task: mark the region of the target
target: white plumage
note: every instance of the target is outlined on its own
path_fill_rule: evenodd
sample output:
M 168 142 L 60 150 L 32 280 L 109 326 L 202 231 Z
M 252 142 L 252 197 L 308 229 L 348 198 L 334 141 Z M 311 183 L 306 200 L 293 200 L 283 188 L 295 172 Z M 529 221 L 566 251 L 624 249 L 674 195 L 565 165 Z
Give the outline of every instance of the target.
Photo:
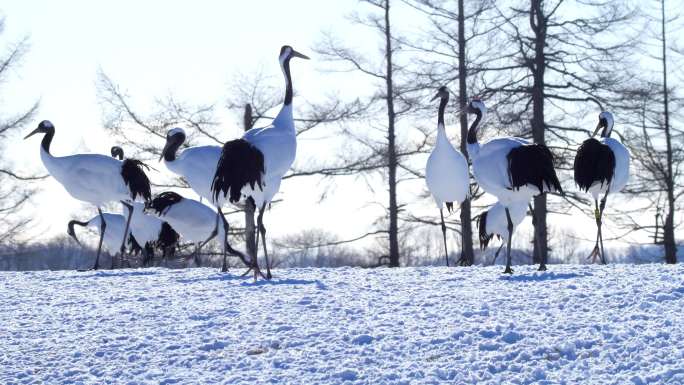
M 130 193 L 121 176 L 122 161 L 101 154 L 82 154 L 60 157 L 53 156 L 47 151 L 41 147 L 40 154 L 43 163 L 48 171 L 67 191 L 70 195 L 76 199 L 90 203 L 96 206 L 100 206 L 113 201 L 125 201 L 130 200 Z
M 512 205 L 521 202 L 527 203 L 533 196 L 540 193 L 539 188 L 527 184 L 516 190 L 512 188 L 511 180 L 509 174 L 508 162 L 507 157 L 511 150 L 531 143 L 521 138 L 512 137 L 508 138 L 495 138 L 485 143 L 475 151 L 471 151 L 472 145 L 468 147 L 469 155 L 471 158 L 473 174 L 478 184 L 484 191 L 497 197 L 505 205 Z M 543 193 L 549 189 L 544 189 Z
M 233 255 L 239 256 L 243 262 L 248 263 L 247 258 L 241 253 L 233 249 L 227 242 L 226 226 L 223 220 L 219 220 L 217 227 L 216 221 L 220 218 L 212 208 L 196 200 L 184 197 L 174 192 L 167 191 L 159 194 L 146 205 L 144 212 L 167 222 L 185 241 L 196 244 L 195 261 L 199 263 L 199 253 L 202 246 L 218 235 L 223 247 Z M 224 267 L 226 262 L 224 257 Z
M 563 192 L 553 166 L 553 154 L 543 145 L 531 144 L 524 139 L 513 137 L 497 138 L 480 145 L 477 139 L 477 132 L 481 121 L 486 114 L 486 107 L 482 101 L 475 99 L 468 104 L 468 112 L 477 115 L 469 130 L 467 141 L 467 150 L 472 163 L 474 177 L 483 190 L 497 197 L 506 217 L 508 233 L 507 244 L 507 261 L 505 273 L 512 273 L 511 265 L 511 242 L 514 225 L 510 211 L 517 206 L 526 206 L 531 198 L 536 195 L 552 191 Z M 545 270 L 545 264 L 543 260 L 540 266 L 540 270 Z
M 259 194 L 259 190 L 255 190 L 256 194 L 244 194 L 253 197 L 256 206 L 260 208 L 271 201 L 279 190 L 282 178 L 290 168 L 296 156 L 297 143 L 291 104 L 283 106 L 271 125 L 260 128 L 254 128 L 246 132 L 242 138 L 260 150 L 264 158 L 264 185 L 263 194 Z
M 606 262 L 603 250 L 602 230 L 602 217 L 608 194 L 621 191 L 629 181 L 629 174 L 630 154 L 626 147 L 618 140 L 610 137 L 614 122 L 612 114 L 606 110 L 599 114 L 599 121 L 591 138 L 584 141 L 578 149 L 574 162 L 574 179 L 580 189 L 591 194 L 595 204 L 595 216 L 597 227 L 597 236 L 595 246 L 588 258 L 595 258 L 599 256 L 602 263 Z M 603 128 L 600 138 L 595 140 L 594 136 Z
M 106 250 L 112 253 L 116 253 L 119 251 L 121 244 L 121 239 L 124 238 L 124 231 L 126 223 L 126 218 L 124 215 L 111 213 L 103 213 L 102 215 L 107 225 L 103 237 L 103 244 Z M 99 214 L 85 222 L 73 221 L 69 222 L 69 227 L 68 234 L 74 238 L 78 242 L 73 226 L 75 224 L 99 231 L 101 226 L 101 218 Z
M 599 139 L 599 142 L 608 146 L 615 156 L 615 165 L 614 174 L 611 182 L 608 184 L 596 182 L 590 187 L 588 191 L 593 197 L 596 200 L 603 196 L 608 191 L 612 193 L 619 192 L 625 187 L 629 180 L 630 174 L 630 160 L 631 156 L 629 151 L 618 139 L 609 137 L 604 137 Z
M 154 205 L 154 199 L 151 207 L 145 208 L 145 214 L 154 217 L 161 222 L 162 220 L 168 222 L 179 234 L 186 242 L 195 243 L 202 243 L 210 237 L 215 227 L 216 213 L 212 208 L 196 200 L 184 197 L 179 201 L 165 207 L 160 211 L 157 211 Z M 218 233 L 219 239 L 223 239 L 225 232 L 222 221 L 219 221 L 218 228 Z
M 50 145 L 55 133 L 54 125 L 50 121 L 44 120 L 25 139 L 35 134 L 40 133 L 44 134 L 40 149 L 41 160 L 48 171 L 74 198 L 95 205 L 101 215 L 101 206 L 112 201 L 130 202 L 138 198 L 149 199 L 151 194 L 149 181 L 141 167 L 141 162 L 128 159 L 123 161 L 99 154 L 82 154 L 60 157 L 53 156 L 50 152 Z M 102 242 L 106 226 L 106 219 L 102 219 L 101 235 L 95 262 L 94 269 L 98 268 Z M 121 252 L 123 253 L 126 239 L 122 237 L 121 246 Z
M 443 205 L 447 203 L 447 208 L 450 212 L 454 202 L 459 205 L 465 198 L 469 189 L 469 180 L 468 165 L 464 156 L 452 146 L 447 136 L 444 121 L 444 111 L 449 99 L 449 90 L 445 87 L 441 87 L 434 99 L 440 98 L 440 103 L 438 111 L 438 125 L 436 142 L 426 164 L 426 183 L 440 211 L 441 224 L 442 228 L 446 265 L 449 266 L 446 239 L 446 228 L 443 213 Z
M 486 211 L 486 222 L 483 223 L 484 225 L 480 232 L 489 236 L 497 235 L 507 240 L 510 235 L 508 231 L 508 224 L 504 206 L 499 201 Z M 515 229 L 524 219 L 526 215 L 528 206 L 528 202 L 518 202 L 509 206 L 509 211 L 514 228 Z
M 162 229 L 163 221 L 156 217 L 145 213 L 144 210 L 145 204 L 138 202 L 133 203 L 134 208 L 130 225 L 130 231 L 141 246 L 144 246 L 148 243 L 154 243 L 158 241 Z
M 239 187 L 241 191 L 240 200 L 251 198 L 259 210 L 257 221 L 258 228 L 257 239 L 261 234 L 267 269 L 267 279 L 271 277 L 265 238 L 266 231 L 263 222 L 264 211 L 279 190 L 282 178 L 290 168 L 296 156 L 297 142 L 292 110 L 293 90 L 290 68 L 290 60 L 295 57 L 308 59 L 308 57 L 296 51 L 291 46 L 282 46 L 279 56 L 279 60 L 285 81 L 285 96 L 282 108 L 269 126 L 251 129 L 244 134 L 241 140 L 249 144 L 246 146 L 238 141 L 227 142 L 223 148 L 212 185 L 212 190 L 217 207 L 221 207 L 226 200 L 236 201 L 231 189 Z M 250 158 L 253 164 L 256 159 L 263 160 L 263 176 L 254 174 L 256 170 L 249 170 L 249 181 L 260 180 L 261 188 L 249 188 L 253 191 L 245 191 L 244 177 L 246 168 L 243 164 L 243 160 L 231 153 L 236 148 Z M 258 264 L 255 262 L 253 267 L 255 271 L 255 279 L 258 272 Z M 259 154 L 254 154 L 254 147 Z
M 221 156 L 222 146 L 213 145 L 195 146 L 184 149 L 176 156 L 176 152 L 186 139 L 185 131 L 181 128 L 172 128 L 167 134 L 167 140 L 166 145 L 162 152 L 162 156 L 165 165 L 171 172 L 182 177 L 196 194 L 209 202 L 213 202 L 214 198 L 211 187 L 214 176 L 216 172 L 216 167 Z

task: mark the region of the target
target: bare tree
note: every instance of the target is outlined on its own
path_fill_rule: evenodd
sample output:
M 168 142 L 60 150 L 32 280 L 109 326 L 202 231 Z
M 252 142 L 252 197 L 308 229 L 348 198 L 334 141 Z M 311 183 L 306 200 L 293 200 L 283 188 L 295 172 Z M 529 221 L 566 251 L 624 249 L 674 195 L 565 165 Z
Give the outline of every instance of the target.
M 422 54 L 416 58 L 417 63 L 415 71 L 420 83 L 428 84 L 432 87 L 458 82 L 458 95 L 455 111 L 465 111 L 469 94 L 477 96 L 485 85 L 479 79 L 480 69 L 498 53 L 496 39 L 491 38 L 498 30 L 497 20 L 492 20 L 493 2 L 489 0 L 466 4 L 461 0 L 455 2 L 444 0 L 405 0 L 406 3 L 428 17 L 430 26 L 422 37 L 403 42 Z M 473 238 L 471 206 L 473 200 L 481 195 L 476 184 L 472 182 L 470 195 L 460 204 L 460 218 L 461 254 L 458 263 L 467 266 L 474 264 Z M 466 147 L 468 126 L 466 114 L 459 114 L 460 136 L 459 140 L 461 152 L 468 158 Z
M 370 6 L 363 15 L 358 14 L 352 15 L 352 22 L 368 28 L 379 38 L 380 48 L 378 57 L 373 58 L 357 50 L 347 47 L 330 33 L 324 35 L 315 50 L 323 59 L 341 65 L 336 71 L 353 72 L 364 75 L 372 81 L 375 92 L 362 101 L 363 109 L 369 112 L 368 119 L 371 131 L 365 126 L 363 131 L 349 126 L 344 133 L 347 138 L 358 145 L 359 150 L 346 163 L 351 166 L 349 170 L 356 173 L 379 173 L 386 182 L 387 190 L 386 221 L 388 241 L 387 246 L 389 266 L 395 267 L 400 265 L 400 215 L 403 205 L 398 198 L 398 187 L 401 182 L 413 179 L 422 178 L 422 174 L 414 169 L 409 162 L 411 156 L 426 151 L 428 134 L 424 132 L 422 140 L 410 143 L 398 143 L 398 124 L 402 118 L 413 112 L 420 105 L 416 93 L 425 88 L 409 81 L 409 74 L 406 63 L 402 63 L 400 41 L 391 23 L 391 0 L 364 0 L 360 3 Z
M 602 109 L 605 101 L 613 97 L 612 90 L 626 80 L 618 69 L 629 65 L 628 55 L 633 46 L 624 32 L 625 23 L 634 16 L 626 4 L 608 1 L 530 0 L 526 7 L 516 2 L 507 6 L 497 5 L 500 16 L 505 22 L 501 28 L 507 39 L 509 49 L 501 55 L 501 59 L 490 64 L 484 71 L 506 72 L 510 75 L 504 83 L 491 84 L 486 94 L 495 94 L 501 107 L 497 113 L 501 124 L 509 127 L 513 134 L 532 139 L 534 143 L 547 145 L 556 155 L 557 168 L 569 171 L 578 141 L 591 132 L 580 124 L 589 108 Z M 534 197 L 535 234 L 534 239 L 534 263 L 543 263 L 548 260 L 547 209 L 547 195 Z M 582 197 L 568 193 L 566 197 L 581 202 L 585 201 Z
M 626 225 L 633 231 L 639 230 L 649 232 L 654 238 L 654 242 L 664 244 L 666 263 L 677 263 L 677 246 L 675 231 L 679 225 L 675 217 L 682 208 L 681 199 L 684 194 L 684 183 L 682 179 L 682 167 L 684 167 L 684 132 L 676 127 L 676 123 L 682 121 L 682 110 L 684 99 L 676 92 L 678 88 L 672 86 L 672 79 L 681 81 L 684 55 L 675 48 L 676 39 L 670 37 L 668 31 L 683 28 L 678 15 L 666 10 L 666 1 L 656 0 L 659 4 L 659 9 L 650 13 L 646 11 L 642 14 L 646 22 L 646 27 L 641 36 L 646 41 L 643 54 L 645 65 L 632 73 L 634 80 L 622 90 L 623 98 L 618 105 L 631 122 L 632 129 L 625 133 L 625 142 L 629 147 L 634 160 L 633 165 L 632 180 L 628 187 L 628 193 L 646 203 L 633 210 L 623 210 L 627 215 Z M 654 215 L 655 221 L 645 223 L 643 214 L 646 210 Z M 659 241 L 658 232 L 662 227 L 662 241 Z M 661 215 L 663 208 L 665 215 Z
M 18 113 L 13 113 L 6 111 L 0 112 L 0 245 L 14 242 L 31 221 L 28 217 L 21 215 L 21 211 L 35 192 L 35 181 L 46 178 L 46 176 L 28 175 L 16 170 L 16 166 L 7 156 L 7 148 L 13 134 L 20 131 L 33 120 L 38 108 L 37 102 L 28 108 Z M 4 51 L 0 56 L 0 86 L 6 85 L 12 71 L 16 69 L 29 48 L 28 39 L 25 38 L 16 42 L 5 43 Z M 4 30 L 5 20 L 0 18 L 0 36 Z

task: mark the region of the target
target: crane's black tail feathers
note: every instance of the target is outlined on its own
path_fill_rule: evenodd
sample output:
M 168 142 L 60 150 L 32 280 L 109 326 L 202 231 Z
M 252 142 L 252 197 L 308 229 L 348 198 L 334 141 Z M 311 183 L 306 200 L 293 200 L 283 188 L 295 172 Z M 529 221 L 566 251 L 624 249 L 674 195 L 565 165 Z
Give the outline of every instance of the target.
M 250 143 L 243 139 L 237 139 L 225 143 L 222 150 L 221 156 L 218 162 L 216 172 L 212 182 L 212 190 L 214 201 L 218 201 L 221 192 L 224 198 L 229 195 L 229 202 L 234 203 L 240 201 L 242 188 L 248 184 L 252 189 L 256 186 L 263 190 L 264 158 L 262 152 Z
M 136 239 L 132 234 L 129 234 L 128 243 L 130 247 L 131 254 L 136 256 L 140 254 L 142 252 L 142 248 L 141 246 Z
M 133 159 L 125 159 L 122 164 L 121 173 L 123 179 L 130 192 L 131 197 L 134 201 L 140 195 L 147 203 L 151 198 L 151 191 L 150 182 L 143 168 L 147 168 L 149 171 L 149 166 L 139 160 Z
M 486 229 L 487 225 L 486 226 L 486 222 L 487 224 L 488 210 L 477 217 L 477 224 L 479 233 L 480 249 L 484 250 L 487 248 L 490 241 L 493 237 L 493 234 L 489 234 Z
M 171 248 L 175 248 L 177 244 L 179 239 L 179 235 L 167 222 L 163 222 L 157 243 L 159 247 L 163 250 L 167 250 Z
M 170 191 L 166 191 L 161 193 L 156 196 L 145 205 L 146 209 L 150 209 L 155 211 L 159 215 L 165 215 L 169 208 L 183 200 L 182 196 L 174 192 Z
M 507 156 L 509 177 L 511 184 L 511 188 L 517 190 L 521 187 L 530 184 L 538 188 L 540 194 L 544 192 L 546 187 L 546 191 L 555 191 L 563 194 L 562 188 L 554 168 L 554 158 L 552 153 L 546 146 L 537 144 L 529 144 L 520 146 L 512 149 Z
M 446 207 L 448 211 L 448 213 L 451 213 L 453 209 L 453 202 L 445 202 Z
M 616 163 L 615 156 L 612 150 L 606 145 L 593 138 L 584 141 L 578 150 L 574 162 L 574 179 L 580 189 L 587 192 L 592 185 L 597 182 L 609 184 L 612 180 Z

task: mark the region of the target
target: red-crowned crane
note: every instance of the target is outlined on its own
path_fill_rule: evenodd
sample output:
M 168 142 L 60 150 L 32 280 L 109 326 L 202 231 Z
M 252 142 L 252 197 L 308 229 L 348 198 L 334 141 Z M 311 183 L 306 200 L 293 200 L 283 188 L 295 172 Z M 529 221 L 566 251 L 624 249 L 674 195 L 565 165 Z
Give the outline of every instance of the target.
M 599 114 L 599 121 L 592 136 L 581 144 L 577 152 L 574 162 L 574 180 L 580 189 L 591 194 L 595 202 L 595 218 L 597 226 L 597 236 L 595 246 L 588 258 L 595 260 L 598 255 L 602 263 L 606 263 L 603 246 L 602 231 L 602 218 L 608 194 L 621 191 L 628 182 L 629 176 L 630 154 L 628 150 L 619 140 L 610 137 L 614 123 L 613 116 L 610 112 L 604 111 Z M 601 130 L 600 139 L 593 138 Z M 599 196 L 601 200 L 599 205 Z
M 469 188 L 469 179 L 468 164 L 464 156 L 451 145 L 446 133 L 444 121 L 444 112 L 449 99 L 449 90 L 443 85 L 432 100 L 440 99 L 438 112 L 437 136 L 435 145 L 427 161 L 425 178 L 429 190 L 433 197 L 440 212 L 441 226 L 443 237 L 446 266 L 449 266 L 446 236 L 446 226 L 444 221 L 443 208 L 445 203 L 449 214 L 452 210 L 454 202 L 458 205 L 466 198 Z
M 169 224 L 143 212 L 144 208 L 144 204 L 137 202 L 133 202 L 134 210 L 131 218 L 130 229 L 131 236 L 138 248 L 137 253 L 142 253 L 143 257 L 142 266 L 148 266 L 154 258 L 155 249 L 161 249 L 164 262 L 166 262 L 167 258 L 174 255 L 179 236 Z M 110 151 L 112 157 L 122 160 L 124 159 L 124 152 L 122 148 L 118 146 L 112 146 Z M 130 206 L 124 204 L 124 207 L 130 209 Z
M 219 208 L 226 201 L 233 203 L 251 198 L 259 210 L 257 221 L 258 231 L 256 240 L 261 235 L 267 270 L 266 278 L 271 279 L 270 265 L 266 245 L 266 229 L 263 223 L 263 217 L 267 206 L 279 190 L 282 178 L 290 168 L 295 158 L 297 143 L 292 109 L 293 89 L 290 68 L 290 59 L 295 58 L 310 59 L 286 44 L 280 51 L 279 60 L 285 81 L 285 97 L 281 110 L 269 126 L 251 129 L 245 133 L 241 139 L 229 141 L 224 144 L 211 185 L 213 200 Z M 220 210 L 219 215 L 224 216 Z
M 98 269 L 103 237 L 105 232 L 106 222 L 102 214 L 101 206 L 109 202 L 120 201 L 128 205 L 137 199 L 149 200 L 151 197 L 150 182 L 143 169 L 144 164 L 138 160 L 128 159 L 122 161 L 100 154 L 79 154 L 61 157 L 53 156 L 50 152 L 50 145 L 55 134 L 55 127 L 50 121 L 45 120 L 39 123 L 38 127 L 23 139 L 39 133 L 44 134 L 40 148 L 41 160 L 48 171 L 67 191 L 74 198 L 95 205 L 101 217 L 100 232 L 100 239 L 96 258 L 93 269 Z M 124 255 L 126 236 L 122 239 L 120 251 Z M 131 215 L 129 214 L 124 235 L 128 233 Z
M 508 220 L 506 215 L 505 208 L 500 202 L 498 202 L 477 217 L 477 223 L 479 234 L 480 248 L 484 251 L 488 247 L 489 243 L 494 236 L 507 240 L 509 236 L 508 225 Z M 519 202 L 509 206 L 509 210 L 514 232 L 516 227 L 523 221 L 527 211 L 527 202 Z M 505 244 L 503 241 L 495 253 L 492 264 L 494 264 L 501 250 Z
M 168 223 L 144 212 L 145 207 L 143 203 L 137 202 L 133 203 L 134 208 L 130 226 L 131 228 L 131 233 L 142 247 L 143 259 L 143 266 L 148 266 L 154 257 L 154 250 L 157 249 L 161 250 L 164 263 L 166 263 L 167 258 L 173 256 L 178 245 L 179 235 L 172 226 Z
M 107 225 L 103 237 L 103 244 L 105 249 L 112 253 L 117 253 L 120 249 L 120 244 L 121 240 L 124 236 L 124 231 L 126 222 L 126 218 L 123 214 L 103 213 L 102 216 L 98 214 L 86 221 L 72 220 L 68 222 L 67 234 L 73 238 L 77 244 L 82 245 L 77 236 L 75 230 L 76 225 L 88 228 L 100 229 L 103 217 Z M 142 250 L 134 236 L 129 231 L 129 242 L 134 253 L 139 252 Z
M 167 191 L 156 195 L 145 207 L 145 213 L 156 217 L 169 223 L 180 235 L 186 241 L 196 244 L 195 259 L 197 263 L 201 247 L 214 237 L 216 213 L 212 208 L 194 199 L 186 198 L 175 192 Z M 223 247 L 231 254 L 239 256 L 244 263 L 249 264 L 246 255 L 234 249 L 225 241 L 227 237 L 226 232 L 228 227 L 224 222 L 220 222 L 218 228 L 218 234 L 224 243 Z M 226 268 L 226 261 L 224 257 L 223 264 Z
M 510 213 L 512 207 L 523 203 L 527 204 L 533 196 L 549 192 L 557 192 L 562 193 L 562 188 L 554 169 L 552 152 L 545 146 L 540 144 L 532 144 L 522 138 L 512 137 L 495 138 L 483 144 L 478 143 L 477 133 L 481 122 L 486 113 L 486 107 L 480 99 L 473 99 L 468 103 L 467 112 L 477 116 L 469 129 L 467 140 L 467 150 L 472 163 L 474 177 L 484 191 L 497 197 L 503 207 L 506 215 L 508 235 L 507 244 L 507 263 L 504 273 L 512 274 L 511 263 L 511 242 L 514 225 Z M 542 260 L 539 270 L 545 270 L 545 265 Z

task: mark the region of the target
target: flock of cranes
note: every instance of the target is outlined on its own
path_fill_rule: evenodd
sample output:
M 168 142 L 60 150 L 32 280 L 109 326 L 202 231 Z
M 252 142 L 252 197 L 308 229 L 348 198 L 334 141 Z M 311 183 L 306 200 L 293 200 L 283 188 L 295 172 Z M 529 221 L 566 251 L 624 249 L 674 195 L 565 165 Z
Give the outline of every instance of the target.
M 483 190 L 497 198 L 498 202 L 480 216 L 478 222 L 481 247 L 485 249 L 494 234 L 506 240 L 507 252 L 505 273 L 511 274 L 511 245 L 514 229 L 524 219 L 530 200 L 536 195 L 552 192 L 563 194 L 563 190 L 554 168 L 553 154 L 546 146 L 515 137 L 496 138 L 480 145 L 478 138 L 478 132 L 488 109 L 481 100 L 475 98 L 468 103 L 466 112 L 475 116 L 467 135 L 467 153 L 471 161 L 473 178 Z M 579 148 L 574 163 L 574 179 L 580 189 L 592 194 L 596 205 L 595 214 L 597 229 L 596 245 L 589 258 L 599 257 L 605 263 L 602 232 L 602 218 L 608 193 L 621 191 L 628 181 L 630 153 L 617 139 L 610 137 L 613 125 L 612 113 L 604 111 L 599 114 L 599 122 L 591 138 L 585 140 Z M 446 262 L 448 267 L 448 255 L 446 243 L 446 228 L 443 215 L 443 203 L 451 211 L 454 203 L 460 204 L 465 198 L 470 184 L 468 165 L 464 156 L 450 144 L 445 134 L 444 111 L 449 99 L 449 90 L 442 86 L 435 97 L 441 99 L 438 111 L 437 141 L 428 159 L 426 167 L 426 183 L 440 211 Z M 539 270 L 546 270 L 545 261 L 541 261 Z M 593 138 L 602 127 L 600 139 Z
M 132 253 L 143 253 L 143 264 L 149 264 L 155 249 L 161 249 L 165 259 L 174 254 L 179 238 L 195 245 L 194 262 L 200 266 L 200 249 L 217 236 L 221 240 L 223 260 L 222 271 L 227 271 L 227 255 L 239 256 L 257 277 L 272 278 L 263 217 L 267 207 L 278 191 L 283 177 L 295 159 L 297 143 L 292 110 L 293 89 L 289 61 L 294 58 L 309 59 L 286 44 L 280 50 L 279 61 L 285 81 L 285 97 L 281 110 L 269 126 L 249 130 L 241 138 L 229 141 L 222 146 L 198 146 L 181 149 L 187 136 L 180 127 L 168 131 L 160 159 L 171 172 L 184 178 L 195 193 L 215 207 L 167 190 L 152 197 L 150 182 L 145 172 L 147 166 L 139 160 L 125 158 L 121 147 L 112 147 L 110 156 L 95 154 L 82 154 L 60 157 L 50 154 L 50 145 L 55 134 L 55 126 L 45 119 L 25 139 L 35 134 L 43 134 L 40 150 L 41 159 L 48 171 L 75 199 L 92 204 L 99 214 L 85 222 L 73 220 L 68 223 L 68 233 L 77 241 L 74 225 L 97 228 L 101 231 L 93 270 L 98 268 L 103 243 L 108 250 L 125 254 L 127 242 Z M 478 218 L 480 238 L 483 249 L 495 234 L 507 240 L 507 260 L 505 273 L 511 273 L 511 241 L 514 229 L 524 218 L 530 199 L 535 195 L 550 192 L 564 193 L 554 169 L 552 153 L 544 146 L 513 137 L 498 138 L 479 144 L 478 132 L 487 110 L 482 100 L 472 99 L 464 111 L 475 116 L 467 137 L 467 152 L 472 164 L 472 174 L 483 190 L 495 196 L 499 201 Z M 601 220 L 608 193 L 622 190 L 629 176 L 629 153 L 619 141 L 610 137 L 613 121 L 611 113 L 602 112 L 594 136 L 603 127 L 600 140 L 589 138 L 580 146 L 575 161 L 575 180 L 581 189 L 593 194 L 596 205 L 597 240 L 592 256 L 604 259 Z M 470 185 L 469 166 L 465 156 L 452 146 L 446 134 L 444 115 L 449 99 L 449 89 L 440 87 L 434 100 L 439 98 L 437 139 L 426 166 L 426 182 L 440 211 L 446 265 L 449 264 L 443 206 L 450 212 L 467 197 Z M 244 204 L 249 200 L 257 209 L 257 246 L 261 237 L 267 274 L 261 273 L 256 255 L 250 259 L 228 243 L 229 224 L 223 212 L 225 203 Z M 121 202 L 124 214 L 102 213 L 102 206 L 112 202 Z

